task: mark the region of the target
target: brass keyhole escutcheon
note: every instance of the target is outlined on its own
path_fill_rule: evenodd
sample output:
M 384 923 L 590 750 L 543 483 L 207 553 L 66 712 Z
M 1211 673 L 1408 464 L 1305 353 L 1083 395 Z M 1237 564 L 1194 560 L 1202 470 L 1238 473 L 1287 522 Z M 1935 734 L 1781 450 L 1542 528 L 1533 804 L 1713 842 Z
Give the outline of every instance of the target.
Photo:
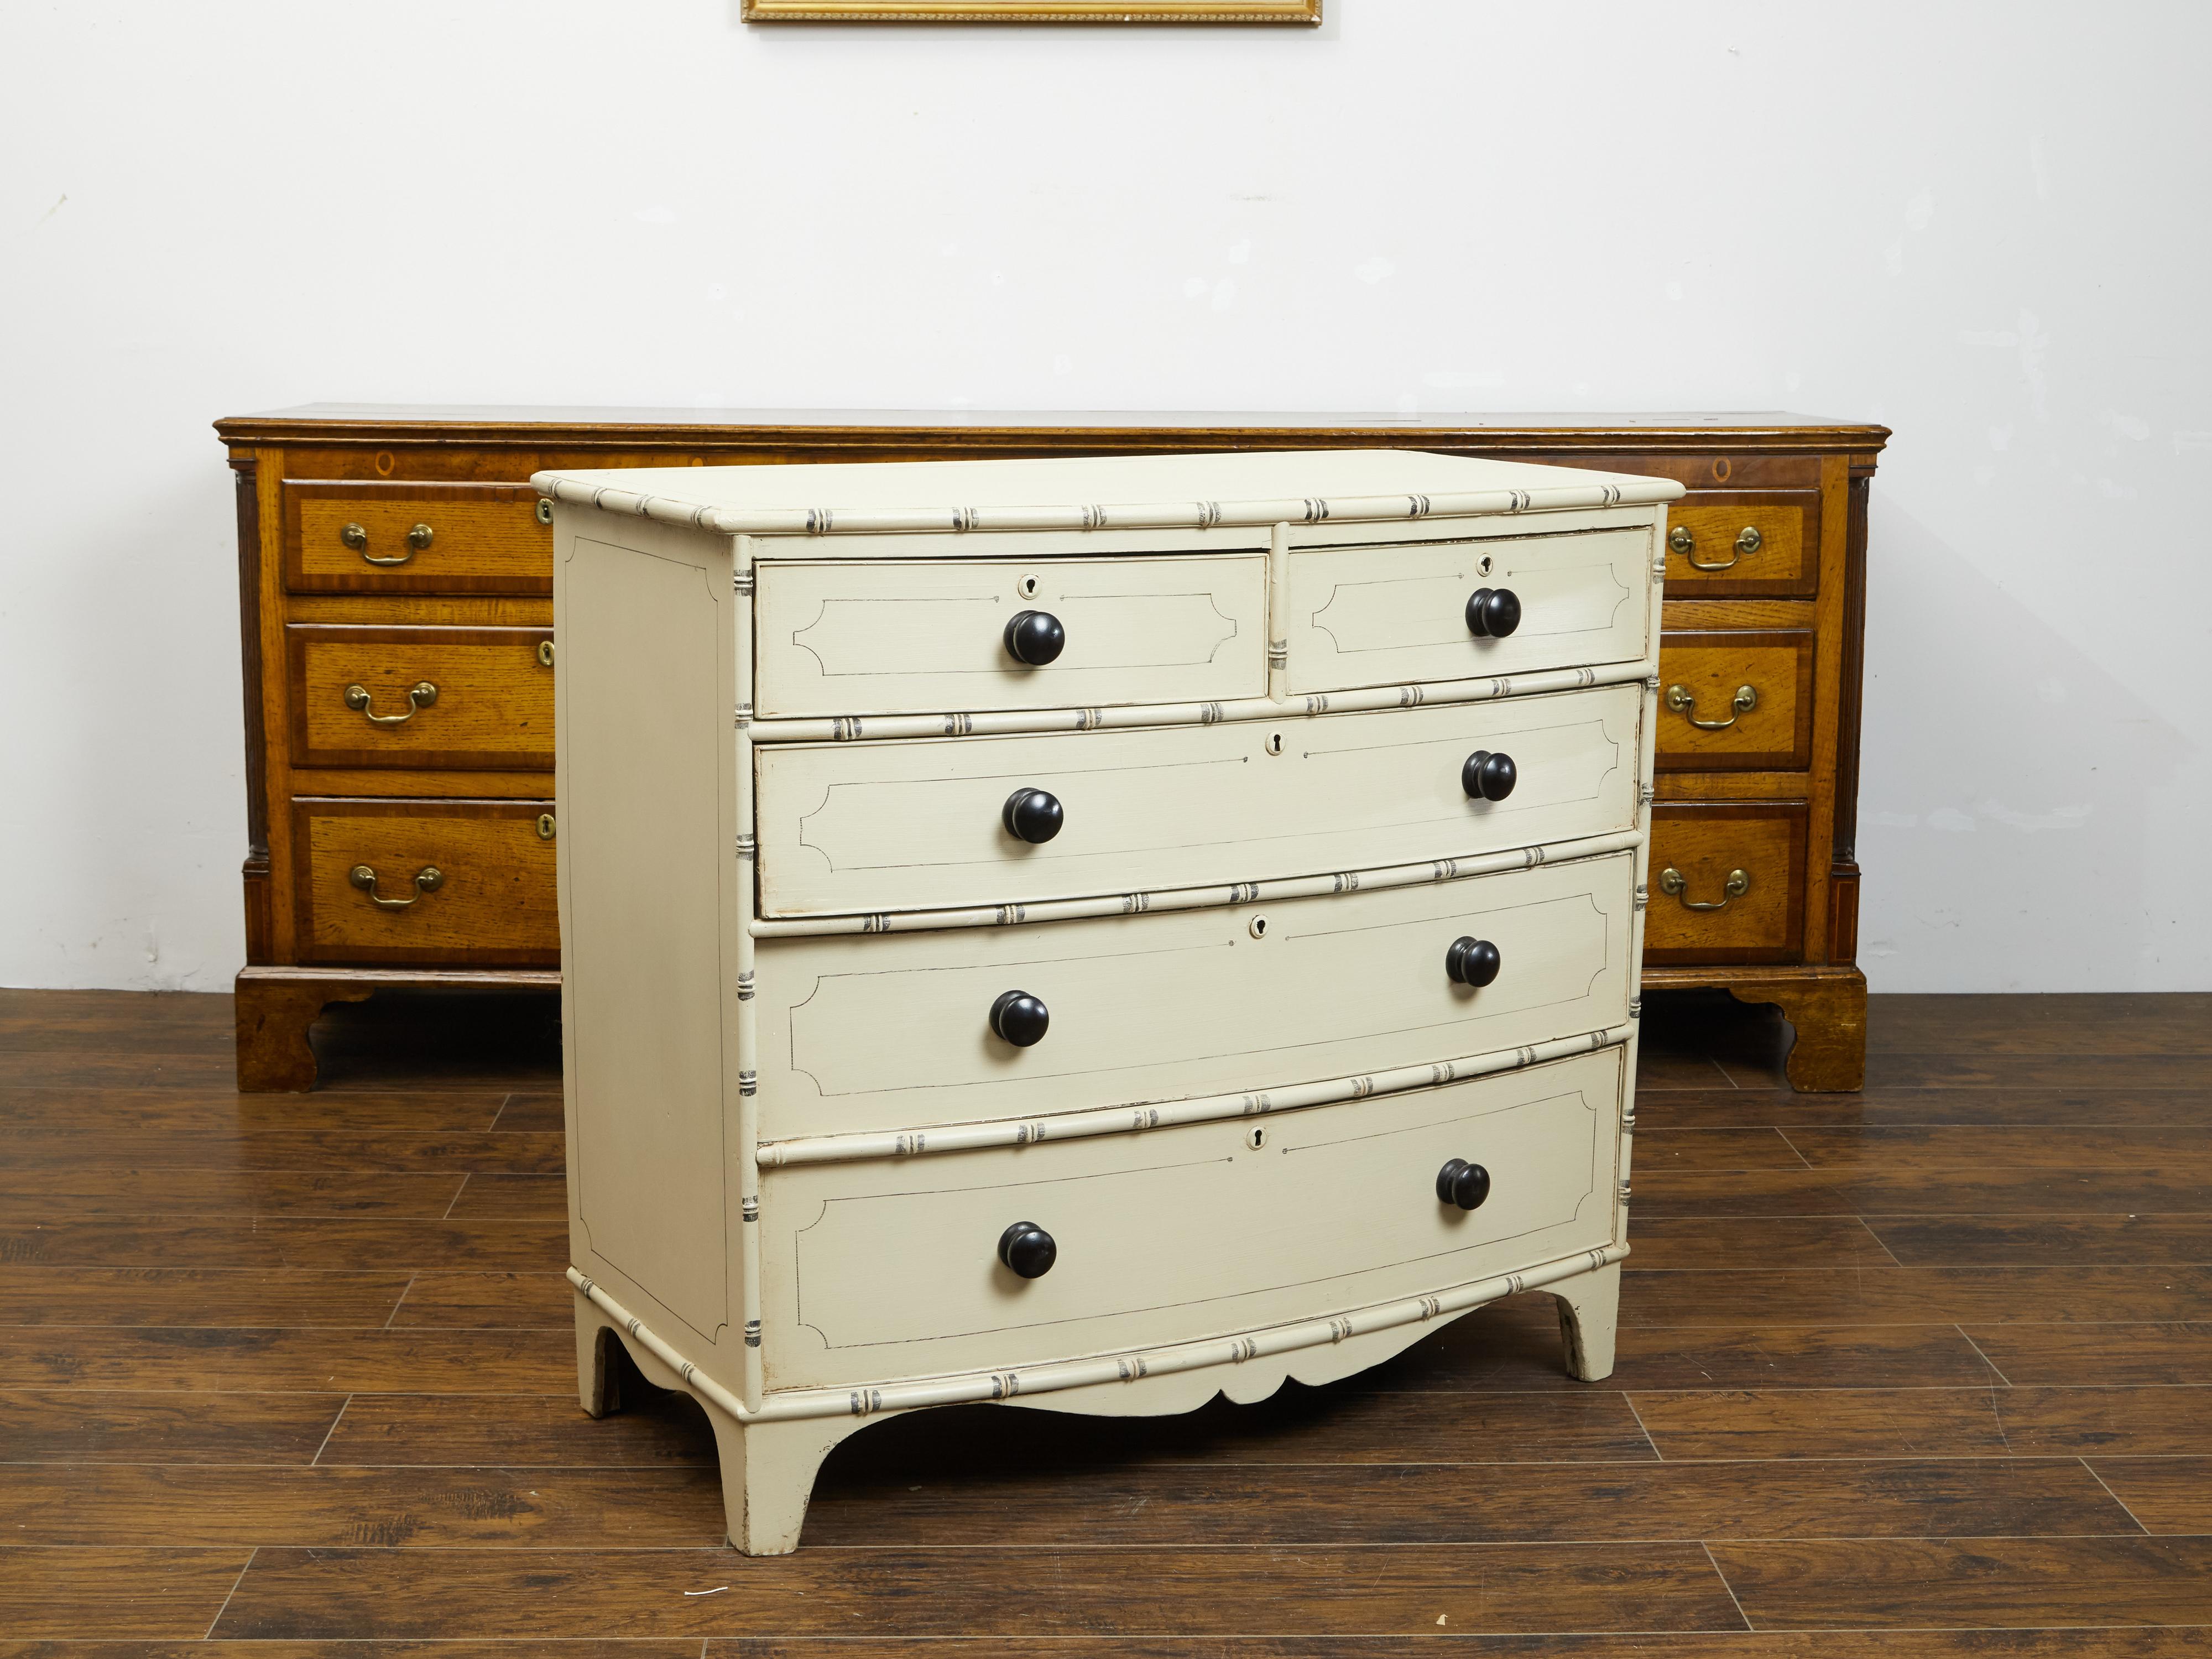
M 1719 901 L 1697 902 L 1684 896 L 1687 888 L 1686 879 L 1678 869 L 1669 866 L 1662 871 L 1659 884 L 1662 892 L 1675 897 L 1685 909 L 1700 912 L 1717 911 L 1726 908 L 1732 900 L 1741 897 L 1749 890 L 1750 878 L 1747 872 L 1740 868 L 1730 871 L 1723 884 L 1723 897 Z
M 1255 1151 L 1263 1149 L 1267 1140 L 1267 1129 L 1262 1126 L 1254 1126 L 1246 1132 L 1245 1142 L 1249 1149 Z
M 1732 712 L 1727 719 L 1714 720 L 1699 719 L 1695 713 L 1695 696 L 1686 687 L 1679 684 L 1669 686 L 1666 693 L 1666 704 L 1670 710 L 1681 714 L 1689 724 L 1701 730 L 1712 731 L 1724 730 L 1735 725 L 1743 714 L 1752 711 L 1758 706 L 1758 695 L 1754 687 L 1747 684 L 1738 687 L 1731 701 Z
M 422 867 L 413 878 L 414 895 L 405 898 L 385 897 L 378 892 L 378 873 L 373 867 L 366 865 L 356 865 L 349 872 L 349 880 L 351 885 L 364 892 L 373 904 L 382 909 L 395 910 L 410 908 L 423 896 L 438 890 L 444 884 L 446 878 L 442 872 L 434 866 Z
M 535 513 L 537 521 L 542 525 L 550 526 L 553 519 L 553 504 L 551 499 L 541 497 L 536 503 Z
M 359 683 L 345 687 L 343 697 L 346 706 L 362 714 L 372 724 L 385 726 L 397 726 L 411 720 L 417 712 L 436 704 L 440 689 L 433 683 L 424 680 L 410 688 L 406 695 L 409 706 L 405 713 L 380 715 L 372 710 L 373 694 Z
M 550 813 L 538 815 L 535 823 L 536 830 L 539 839 L 550 842 L 556 838 L 557 826 L 555 816 Z
M 537 659 L 541 666 L 550 668 L 555 665 L 555 642 L 550 639 L 538 641 L 536 650 Z

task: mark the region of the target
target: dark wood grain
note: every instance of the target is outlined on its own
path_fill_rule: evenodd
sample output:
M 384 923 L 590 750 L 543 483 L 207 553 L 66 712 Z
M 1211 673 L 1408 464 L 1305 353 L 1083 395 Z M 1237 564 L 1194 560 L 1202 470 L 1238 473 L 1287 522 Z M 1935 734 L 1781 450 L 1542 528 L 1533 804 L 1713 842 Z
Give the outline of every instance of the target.
M 1714 1545 L 1712 1553 L 1753 1627 L 1768 1630 L 1836 1626 L 1960 1627 L 2212 1623 L 2212 1538 L 2137 1538 L 1863 1540 Z
M 1662 1456 L 1670 1461 L 1702 1459 L 2069 1457 L 2094 1454 L 2174 1456 L 2212 1445 L 2212 1390 L 2198 1387 L 2135 1388 L 2062 1388 L 1995 1385 L 1980 1389 L 1818 1389 L 1634 1393 L 1637 1413 Z
M 2132 1213 L 2022 1218 L 2009 1217 L 1868 1217 L 1863 1224 L 1899 1261 L 1906 1265 L 2157 1263 L 2212 1263 L 2212 1214 L 2149 1214 Z
M 112 1547 L 51 1548 L 0 1546 L 0 1628 L 17 1638 L 173 1638 L 201 1636 L 220 1611 L 249 1559 L 249 1550 Z
M 858 1628 L 919 1638 L 957 1634 L 1205 1637 L 1286 1631 L 1328 1634 L 1742 1629 L 1746 1626 L 1703 1547 L 1649 1544 L 1630 1552 L 1601 1546 L 989 1550 L 960 1553 L 958 1596 L 943 1594 L 949 1562 L 939 1550 L 872 1550 L 862 1571 L 839 1549 L 742 1561 L 724 1550 L 465 1551 L 261 1549 L 213 1632 L 239 1638 L 454 1636 L 840 1634 Z M 682 1592 L 720 1585 L 739 1593 L 686 1598 Z
M 564 1222 L 543 1218 L 452 1221 L 382 1217 L 257 1218 L 248 1220 L 161 1217 L 140 1218 L 127 1215 L 54 1221 L 0 1221 L 0 1263 L 55 1267 L 278 1267 L 331 1270 L 412 1271 L 430 1268 L 532 1269 L 557 1272 L 567 1265 L 568 1231 Z
M 1986 1385 L 1996 1375 L 1960 1329 L 1946 1325 L 1622 1327 L 1612 1386 L 1630 1389 L 1791 1388 L 1825 1387 L 1910 1388 Z M 1368 1389 L 1462 1391 L 1573 1389 L 1583 1387 L 1566 1378 L 1557 1363 L 1557 1314 L 1551 1297 L 1535 1292 L 1488 1305 L 1457 1320 L 1362 1377 Z
M 2088 1465 L 2143 1528 L 2153 1534 L 2212 1534 L 2212 1457 L 2202 1451 L 2212 1440 L 2199 1431 L 2194 1448 L 2199 1455 L 2141 1457 L 2109 1455 L 2094 1457 Z
M 1729 1323 L 1814 1324 L 1950 1322 L 2166 1321 L 2212 1317 L 2212 1270 L 2185 1265 L 2152 1271 L 2119 1267 L 1933 1267 L 1634 1273 L 1624 1277 L 1620 1317 L 1625 1325 Z
M 2212 1375 L 2212 1323 L 2149 1322 L 1990 1325 L 1975 1322 L 1961 1327 L 1966 1334 L 2012 1385 L 2051 1383 L 2136 1387 L 2201 1383 Z
M 325 1092 L 272 1098 L 190 1075 L 222 1048 L 226 1000 L 65 993 L 2 992 L 0 1004 L 0 1659 L 233 1653 L 275 1659 L 498 1659 L 544 1650 L 577 1659 L 715 1652 L 726 1659 L 1338 1659 L 1419 1653 L 1757 1659 L 2212 1659 L 2212 1175 L 2197 1150 L 2212 1093 L 2154 1081 L 2186 1053 L 2192 1009 L 2126 998 L 2106 1023 L 2130 1044 L 2087 1083 L 1879 1089 L 1860 1099 L 1787 1092 L 1771 1010 L 1660 1000 L 1645 1070 L 1682 1085 L 1644 1097 L 1617 1370 L 1595 1386 L 1565 1376 L 1553 1298 L 1524 1293 L 1442 1325 L 1391 1361 L 1339 1385 L 1152 1420 L 977 1407 L 884 1420 L 844 1443 L 825 1465 L 799 1556 L 749 1562 L 728 1551 L 710 1432 L 697 1407 L 625 1376 L 623 1412 L 594 1422 L 576 1407 L 550 1006 L 495 1010 L 473 1047 L 464 1021 L 348 1006 L 318 1028 Z M 1989 1039 L 1987 1051 L 1885 1048 L 1924 1069 L 2037 1054 Z M 1875 1002 L 1875 1027 L 1915 1044 L 1937 1013 Z M 1972 1031 L 1999 1033 L 2003 1008 L 1960 1006 Z
M 0 1322 L 13 1326 L 142 1326 L 245 1328 L 335 1326 L 379 1328 L 388 1321 L 410 1281 L 408 1273 L 334 1273 L 299 1270 L 166 1268 L 0 1268 Z
M 205 1327 L 37 1327 L 0 1328 L 0 1373 L 18 1388 L 439 1392 L 451 1395 L 546 1394 L 575 1386 L 575 1355 L 571 1332 L 226 1328 Z
M 1803 1095 L 1781 1090 L 1677 1090 L 1638 1096 L 1638 1129 L 1850 1127 L 1923 1125 L 2052 1126 L 2106 1127 L 2212 1127 L 2212 1090 L 2148 1091 L 2041 1089 L 1980 1090 L 1873 1088 L 1849 1096 Z
M 9 1463 L 306 1464 L 313 1460 L 346 1402 L 344 1395 L 283 1391 L 223 1392 L 206 1389 L 147 1393 L 111 1389 L 0 1392 L 0 1445 Z
M 1856 1216 L 1835 1215 L 1735 1218 L 1662 1216 L 1638 1219 L 1631 1270 L 1830 1267 L 1863 1263 L 1886 1267 L 1900 1265 L 1881 1238 Z

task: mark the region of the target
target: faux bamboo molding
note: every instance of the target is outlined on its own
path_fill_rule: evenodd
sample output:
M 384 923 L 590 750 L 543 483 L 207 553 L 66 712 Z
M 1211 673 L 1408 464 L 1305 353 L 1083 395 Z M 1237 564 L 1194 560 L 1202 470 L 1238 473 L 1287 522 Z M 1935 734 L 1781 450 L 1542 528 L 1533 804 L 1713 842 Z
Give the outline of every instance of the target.
M 750 704 L 739 703 L 736 723 L 757 743 L 882 740 L 1115 730 L 1320 716 L 1547 694 L 1654 679 L 1645 664 L 1625 662 L 1613 665 L 1286 696 L 1191 702 L 931 714 L 757 720 L 750 717 Z
M 946 910 L 876 913 L 784 920 L 754 918 L 749 929 L 754 939 L 840 934 L 902 933 L 967 927 L 1009 926 L 1160 911 L 1225 907 L 1449 881 L 1568 862 L 1644 847 L 1647 832 L 1631 829 L 1594 837 L 1415 864 L 1218 886 L 1109 895 L 1096 897 Z
M 933 1406 L 984 1402 L 1245 1363 L 1250 1359 L 1330 1345 L 1403 1326 L 1464 1313 L 1491 1301 L 1602 1270 L 1628 1258 L 1630 1246 L 1618 1243 L 1582 1252 L 1534 1268 L 1470 1282 L 1425 1295 L 1371 1304 L 1342 1313 L 1238 1334 L 1097 1358 L 877 1385 L 857 1390 L 816 1389 L 771 1392 L 752 1410 L 688 1360 L 599 1286 L 572 1267 L 566 1271 L 568 1281 L 614 1322 L 616 1328 L 677 1373 L 684 1385 L 742 1424 L 873 1414 Z
M 1664 503 L 1680 497 L 1683 487 L 1669 480 L 1419 495 L 1216 501 L 912 509 L 734 509 L 577 482 L 552 471 L 538 471 L 531 479 L 532 487 L 549 499 L 724 535 L 798 536 L 1121 530 L 1206 530 L 1218 526 L 1272 526 L 1279 523 L 1371 522 L 1504 514 Z
M 1431 1087 L 1521 1069 L 1628 1042 L 1636 1032 L 1631 1023 L 1598 1031 L 1481 1055 L 1284 1087 L 1145 1104 L 1124 1105 L 1015 1121 L 980 1121 L 897 1133 L 808 1137 L 760 1144 L 756 1153 L 760 1165 L 770 1168 L 940 1154 L 994 1146 L 1025 1146 L 1264 1115 Z

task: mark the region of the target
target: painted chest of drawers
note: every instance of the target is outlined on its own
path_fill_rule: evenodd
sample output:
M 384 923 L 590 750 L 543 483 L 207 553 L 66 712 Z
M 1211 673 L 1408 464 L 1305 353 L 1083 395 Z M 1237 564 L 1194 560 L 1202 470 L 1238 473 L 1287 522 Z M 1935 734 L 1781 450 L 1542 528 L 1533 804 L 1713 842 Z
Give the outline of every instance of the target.
M 1573 1374 L 1609 1371 L 1626 1223 L 1655 741 L 1662 709 L 1656 658 L 1670 481 L 1380 450 L 1078 460 L 539 473 L 553 515 L 557 834 L 572 1260 L 585 1408 L 609 1408 L 609 1343 L 702 1403 L 718 1433 L 732 1540 L 754 1553 L 793 1548 L 817 1462 L 841 1438 L 879 1416 L 962 1401 L 1142 1415 L 1347 1376 L 1501 1294 L 1542 1287 L 1559 1297 Z
M 1798 1088 L 1856 1089 L 1863 1075 L 1864 981 L 1855 963 L 1859 872 L 1854 849 L 1868 500 L 1883 428 L 1778 415 L 1583 417 L 811 413 L 318 406 L 220 422 L 237 475 L 249 844 L 243 881 L 247 965 L 237 981 L 240 1087 L 303 1090 L 316 1075 L 307 1030 L 322 1005 L 394 987 L 557 988 L 559 940 L 554 900 L 550 525 L 527 480 L 541 469 L 1395 447 L 1672 478 L 1688 491 L 1670 515 L 1654 817 L 1655 894 L 1645 949 L 1647 986 L 1724 988 L 1746 1001 L 1778 1003 L 1796 1029 L 1790 1075 Z

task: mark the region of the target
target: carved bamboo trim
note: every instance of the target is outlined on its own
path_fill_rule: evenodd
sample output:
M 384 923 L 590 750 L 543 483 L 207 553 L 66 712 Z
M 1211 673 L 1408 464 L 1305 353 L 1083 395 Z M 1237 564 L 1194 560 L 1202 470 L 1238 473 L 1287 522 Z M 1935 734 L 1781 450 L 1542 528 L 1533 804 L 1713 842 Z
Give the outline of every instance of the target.
M 748 703 L 739 702 L 734 738 L 735 792 L 734 810 L 740 852 L 728 870 L 737 884 L 735 904 L 740 925 L 735 929 L 738 1175 L 740 1202 L 739 1291 L 743 1322 L 743 1398 L 748 1408 L 757 1409 L 764 1395 L 765 1376 L 761 1340 L 763 1311 L 758 1218 L 760 1107 L 757 1087 L 747 1086 L 757 1076 L 759 1048 L 756 999 L 756 939 L 744 924 L 758 909 L 757 858 L 752 855 L 756 830 L 755 771 Z M 732 538 L 733 664 L 735 685 L 749 695 L 753 680 L 753 562 L 749 537 Z
M 1340 893 L 1439 883 L 1584 860 L 1640 848 L 1646 837 L 1640 827 L 1589 838 L 1386 867 L 1223 885 L 1115 894 L 1086 898 L 950 909 L 854 914 L 782 919 L 755 919 L 750 926 L 756 939 L 930 931 L 947 928 L 1006 926 L 1143 913 L 1246 905 Z
M 757 1156 L 762 1168 L 910 1157 L 1095 1137 L 1279 1112 L 1435 1087 L 1585 1054 L 1629 1042 L 1635 1027 L 1625 1023 L 1605 1030 L 1468 1058 L 1412 1066 L 1273 1089 L 1070 1112 L 1028 1120 L 977 1121 L 907 1131 L 807 1137 L 760 1145 Z
M 1395 495 L 1227 501 L 867 509 L 829 507 L 736 509 L 590 483 L 549 471 L 533 474 L 531 485 L 542 495 L 561 501 L 725 535 L 798 536 L 1164 529 L 1205 530 L 1219 526 L 1253 526 L 1332 521 L 1378 522 L 1497 515 L 1664 503 L 1684 495 L 1684 486 L 1670 479 L 1626 477 L 1613 483 L 1418 495 Z
M 1279 702 L 1269 697 L 1056 709 L 752 720 L 747 728 L 756 743 L 842 741 L 1000 735 L 1152 727 L 1237 720 L 1279 720 L 1565 692 L 1647 679 L 1655 671 L 1648 659 L 1599 666 L 1291 696 Z
M 1627 1257 L 1630 1247 L 1616 1243 L 1517 1273 L 1498 1275 L 1438 1291 L 1248 1333 L 1081 1360 L 848 1389 L 808 1389 L 770 1393 L 753 1412 L 650 1330 L 595 1283 L 570 1267 L 568 1280 L 627 1334 L 675 1371 L 686 1387 L 741 1424 L 870 1414 L 931 1406 L 994 1401 L 1210 1368 L 1318 1346 L 1462 1312 L 1501 1297 L 1602 1269 Z

